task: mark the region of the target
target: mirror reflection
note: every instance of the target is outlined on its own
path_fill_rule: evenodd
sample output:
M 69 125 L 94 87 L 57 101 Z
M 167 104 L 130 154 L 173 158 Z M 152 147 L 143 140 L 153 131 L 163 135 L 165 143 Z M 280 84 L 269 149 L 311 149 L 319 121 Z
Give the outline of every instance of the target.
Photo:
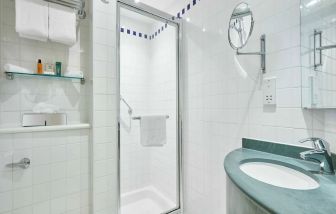
M 302 106 L 305 108 L 324 109 L 329 108 L 336 108 L 336 44 L 335 34 L 336 24 L 336 0 L 330 0 L 320 1 L 312 0 L 301 0 L 301 47 L 302 79 Z
M 253 28 L 254 21 L 253 20 L 253 15 L 247 3 L 240 3 L 234 10 L 231 16 L 228 33 L 229 41 L 232 48 L 236 50 L 243 48 L 246 44 L 252 32 Z

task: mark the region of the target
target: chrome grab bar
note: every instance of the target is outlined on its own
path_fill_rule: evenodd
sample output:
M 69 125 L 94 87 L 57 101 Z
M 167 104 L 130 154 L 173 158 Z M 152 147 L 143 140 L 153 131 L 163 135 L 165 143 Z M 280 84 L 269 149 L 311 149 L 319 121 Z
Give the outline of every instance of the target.
M 136 116 L 138 117 L 132 117 L 133 120 L 141 120 L 143 118 L 140 116 Z M 166 115 L 166 119 L 169 119 L 169 115 Z
M 132 115 L 133 111 L 133 110 L 129 104 L 127 102 L 121 95 L 120 97 L 120 101 L 122 101 L 128 108 L 128 114 L 131 115 Z
M 29 168 L 30 164 L 31 164 L 31 160 L 28 158 L 23 158 L 23 159 L 16 163 L 11 163 L 6 165 L 7 167 L 16 168 L 20 168 L 25 169 Z

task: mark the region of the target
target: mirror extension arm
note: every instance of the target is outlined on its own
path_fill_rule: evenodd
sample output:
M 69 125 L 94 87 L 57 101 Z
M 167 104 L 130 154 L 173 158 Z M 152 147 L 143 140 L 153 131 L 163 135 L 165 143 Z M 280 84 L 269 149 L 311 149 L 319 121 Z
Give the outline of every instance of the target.
M 264 35 L 262 35 L 260 39 L 260 52 L 239 52 L 239 51 L 237 48 L 236 54 L 239 55 L 260 55 L 261 57 L 261 70 L 263 74 L 266 73 L 266 36 Z

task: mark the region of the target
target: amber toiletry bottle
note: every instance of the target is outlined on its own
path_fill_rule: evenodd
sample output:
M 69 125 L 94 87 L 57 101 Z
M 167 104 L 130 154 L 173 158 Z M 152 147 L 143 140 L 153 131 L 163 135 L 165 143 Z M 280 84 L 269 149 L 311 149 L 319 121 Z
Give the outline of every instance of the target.
M 39 74 L 43 74 L 43 67 L 41 59 L 38 60 L 37 69 L 37 73 Z

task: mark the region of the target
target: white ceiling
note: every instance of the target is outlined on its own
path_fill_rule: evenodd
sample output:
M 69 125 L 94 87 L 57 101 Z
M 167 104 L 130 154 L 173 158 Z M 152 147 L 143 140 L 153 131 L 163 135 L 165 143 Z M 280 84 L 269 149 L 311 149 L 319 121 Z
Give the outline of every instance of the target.
M 177 12 L 176 10 L 182 9 L 185 5 L 187 1 L 188 0 L 139 0 L 143 3 L 160 10 L 173 15 Z
M 167 12 L 167 10 L 178 0 L 139 0 L 143 3 L 158 9 Z

